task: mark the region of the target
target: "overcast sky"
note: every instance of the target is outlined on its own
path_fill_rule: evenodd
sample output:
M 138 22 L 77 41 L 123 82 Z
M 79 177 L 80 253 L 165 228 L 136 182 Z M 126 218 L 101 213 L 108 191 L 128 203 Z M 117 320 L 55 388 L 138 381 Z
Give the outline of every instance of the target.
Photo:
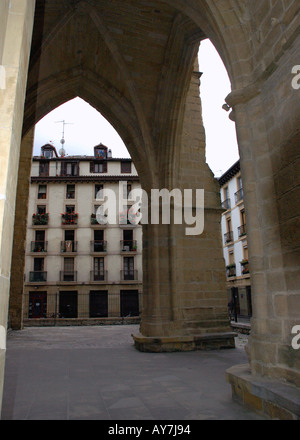
M 208 39 L 201 43 L 199 54 L 199 68 L 202 73 L 200 90 L 202 102 L 203 117 L 206 134 L 206 154 L 207 162 L 217 178 L 239 159 L 235 128 L 235 124 L 228 118 L 229 114 L 222 109 L 226 97 L 231 90 L 230 83 L 226 70 L 218 54 Z M 60 141 L 62 137 L 63 125 L 61 121 L 65 120 L 64 133 L 66 154 L 73 155 L 93 155 L 93 146 L 102 143 L 112 149 L 113 157 L 130 157 L 128 152 L 121 138 L 111 125 L 106 121 L 104 117 L 91 106 L 79 98 L 75 98 L 59 107 L 47 115 L 35 126 L 34 155 L 39 155 L 41 146 L 51 141 L 59 152 L 61 145 Z

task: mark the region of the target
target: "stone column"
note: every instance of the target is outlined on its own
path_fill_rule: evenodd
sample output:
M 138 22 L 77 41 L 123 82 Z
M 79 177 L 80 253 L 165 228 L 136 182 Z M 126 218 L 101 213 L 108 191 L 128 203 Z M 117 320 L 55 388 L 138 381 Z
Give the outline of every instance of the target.
M 258 83 L 247 90 L 232 93 L 227 102 L 234 106 L 234 116 L 237 122 L 246 211 L 253 306 L 253 317 L 251 323 L 251 337 L 247 351 L 249 355 L 249 365 L 241 365 L 231 368 L 227 373 L 227 377 L 232 386 L 234 396 L 241 400 L 253 409 L 267 413 L 270 417 L 289 418 L 298 418 L 300 413 L 299 391 L 300 381 L 300 349 L 293 347 L 293 327 L 300 324 L 300 296 L 299 292 L 300 278 L 300 244 L 299 223 L 300 219 L 299 204 L 300 197 L 299 178 L 300 155 L 299 150 L 299 120 L 300 108 L 299 91 L 292 89 L 291 67 L 296 63 L 300 40 L 299 36 L 278 62 L 275 70 L 262 83 Z
M 165 160 L 166 170 L 160 173 L 162 189 L 166 183 L 169 191 L 178 187 L 184 195 L 184 189 L 192 189 L 195 197 L 196 189 L 204 190 L 204 231 L 198 235 L 187 235 L 185 228 L 189 226 L 185 224 L 174 224 L 173 217 L 175 204 L 171 205 L 171 224 L 145 225 L 143 229 L 143 275 L 143 310 L 140 334 L 134 336 L 135 345 L 138 349 L 146 351 L 162 351 L 191 350 L 213 348 L 234 347 L 234 335 L 231 331 L 227 311 L 226 280 L 221 238 L 221 207 L 219 185 L 205 161 L 205 136 L 202 120 L 202 114 L 199 92 L 199 75 L 196 71 L 192 76 L 183 114 L 183 121 L 178 121 L 178 126 L 182 126 L 182 133 L 179 146 L 174 148 L 173 163 L 172 188 L 165 182 L 171 165 Z M 191 206 L 195 215 L 195 198 Z
M 2 394 L 5 359 L 5 346 L 8 312 L 13 235 L 17 179 L 25 94 L 34 13 L 35 0 L 13 0 L 1 2 L 0 19 L 0 61 L 2 52 L 1 71 L 0 106 L 0 215 L 0 328 L 1 332 L 0 355 L 0 402 L 2 402 Z
M 23 299 L 24 275 L 26 244 L 28 208 L 29 195 L 30 177 L 32 158 L 32 154 L 34 134 L 34 129 L 31 129 L 22 140 L 19 167 L 17 189 L 15 216 L 15 222 L 13 242 L 12 265 L 10 285 L 9 312 L 9 324 L 12 329 L 21 329 L 23 326 Z

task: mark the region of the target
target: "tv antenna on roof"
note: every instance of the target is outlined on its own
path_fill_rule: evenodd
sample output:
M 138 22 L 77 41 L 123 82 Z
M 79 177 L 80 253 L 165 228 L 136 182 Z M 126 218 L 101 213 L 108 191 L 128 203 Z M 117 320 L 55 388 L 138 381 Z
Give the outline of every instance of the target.
M 62 146 L 60 150 L 59 149 L 59 153 L 62 157 L 65 156 L 65 149 L 63 147 L 65 143 L 64 132 L 65 129 L 65 125 L 69 125 L 74 123 L 68 123 L 64 121 L 66 120 L 61 120 L 63 121 L 56 121 L 56 123 L 62 123 L 63 125 L 62 138 L 61 138 L 60 142 Z

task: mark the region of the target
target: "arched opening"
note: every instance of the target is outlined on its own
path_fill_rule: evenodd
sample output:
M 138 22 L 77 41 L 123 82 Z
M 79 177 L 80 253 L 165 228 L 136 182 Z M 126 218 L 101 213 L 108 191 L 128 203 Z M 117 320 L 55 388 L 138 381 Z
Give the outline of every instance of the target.
M 41 119 L 35 126 L 35 133 L 33 149 L 33 155 L 39 155 L 41 146 L 51 141 L 58 151 L 61 145 L 62 134 L 64 128 L 65 140 L 64 147 L 68 150 L 68 154 L 82 154 L 93 155 L 93 146 L 100 142 L 113 148 L 115 157 L 129 158 L 129 153 L 123 141 L 116 131 L 106 119 L 90 105 L 81 98 L 77 97 L 60 106 Z M 62 121 L 66 122 L 65 129 Z
M 22 325 L 29 326 L 130 324 L 139 323 L 142 306 L 143 273 L 142 268 L 142 226 L 131 218 L 128 212 L 134 202 L 132 192 L 141 189 L 136 169 L 120 136 L 102 115 L 86 102 L 79 98 L 74 98 L 51 112 L 36 124 L 30 178 L 24 273 L 23 312 Z M 107 215 L 107 221 L 102 222 L 102 214 Z
M 223 5 L 201 0 L 169 0 L 142 5 L 138 2 L 66 1 L 53 3 L 47 0 L 36 1 L 34 33 L 30 43 L 35 1 L 29 1 L 17 11 L 5 2 L 3 18 L 7 35 L 14 35 L 12 28 L 16 14 L 24 25 L 18 34 L 17 55 L 12 54 L 9 46 L 12 38 L 0 38 L 0 55 L 7 70 L 7 90 L 5 94 L 2 131 L 11 127 L 5 139 L 5 156 L 3 177 L 4 207 L 2 211 L 3 226 L 2 237 L 11 237 L 15 208 L 15 184 L 11 185 L 18 168 L 18 159 L 29 52 L 31 48 L 23 129 L 23 139 L 20 164 L 24 166 L 31 153 L 30 137 L 32 128 L 39 119 L 65 101 L 80 96 L 104 114 L 120 133 L 137 167 L 145 188 L 207 188 L 206 223 L 214 229 L 200 239 L 188 239 L 177 225 L 145 228 L 145 274 L 152 268 L 153 276 L 147 279 L 147 306 L 140 343 L 157 342 L 160 336 L 170 338 L 183 332 L 185 337 L 191 332 L 209 332 L 202 322 L 209 323 L 209 329 L 220 333 L 212 317 L 224 328 L 223 302 L 213 310 L 204 302 L 204 292 L 212 300 L 223 282 L 220 257 L 220 242 L 212 251 L 211 244 L 216 242 L 217 219 L 218 191 L 207 168 L 195 175 L 195 162 L 203 164 L 204 146 L 202 129 L 192 130 L 199 107 L 193 114 L 193 92 L 198 86 L 194 66 L 198 42 L 206 37 L 210 38 L 220 54 L 229 74 L 233 90 L 226 100 L 237 126 L 242 171 L 246 185 L 245 199 L 248 210 L 249 244 L 255 293 L 252 344 L 250 352 L 251 372 L 299 384 L 299 371 L 296 353 L 290 349 L 291 326 L 295 324 L 299 293 L 296 289 L 298 278 L 298 236 L 295 232 L 299 216 L 297 210 L 287 217 L 281 203 L 289 207 L 295 203 L 299 190 L 297 176 L 298 165 L 297 142 L 299 138 L 299 101 L 291 82 L 291 62 L 296 66 L 300 39 L 294 27 L 298 12 L 296 0 L 279 7 L 277 2 L 256 13 L 257 2 L 242 3 L 233 0 Z M 9 289 L 10 263 L 3 260 L 1 276 L 6 293 Z M 6 326 L 7 297 L 5 293 L 1 321 Z M 26 180 L 26 166 L 20 168 L 19 178 Z M 286 160 L 286 146 L 291 152 L 288 164 Z M 3 250 L 11 249 L 6 238 Z M 216 266 L 211 270 L 213 253 Z M 23 32 L 28 22 L 29 33 Z
M 137 343 L 144 350 L 148 343 L 152 346 L 154 336 L 166 336 L 172 345 L 176 343 L 172 338 L 182 334 L 184 346 L 190 334 L 196 333 L 198 338 L 207 333 L 223 333 L 221 339 L 217 336 L 214 345 L 232 344 L 233 337 L 228 324 L 225 294 L 219 294 L 224 280 L 224 271 L 219 239 L 207 249 L 218 229 L 219 201 L 218 187 L 205 161 L 205 138 L 201 118 L 201 106 L 199 96 L 199 75 L 197 61 L 199 42 L 205 35 L 191 19 L 167 6 L 156 11 L 143 6 L 141 14 L 150 14 L 149 26 L 152 30 L 153 43 L 147 57 L 141 58 L 145 46 L 142 38 L 135 48 L 139 53 L 133 56 L 126 53 L 126 48 L 122 46 L 123 24 L 118 22 L 119 33 L 104 21 L 97 7 L 80 1 L 75 9 L 69 10 L 70 14 L 57 10 L 57 23 L 64 24 L 57 35 L 49 30 L 43 46 L 39 49 L 40 14 L 48 21 L 46 14 L 37 9 L 28 79 L 23 131 L 24 137 L 28 134 L 36 122 L 63 102 L 79 96 L 101 112 L 120 134 L 136 166 L 143 188 L 149 192 L 154 188 L 171 190 L 175 187 L 181 191 L 202 188 L 206 191 L 205 206 L 205 221 L 208 226 L 205 236 L 186 237 L 184 224 L 145 225 L 143 236 L 144 311 L 141 327 L 141 337 Z M 82 37 L 74 40 L 66 50 L 73 53 L 73 57 L 64 58 L 63 70 L 61 62 L 62 52 L 57 46 L 58 37 L 62 44 L 75 31 Z M 202 287 L 198 273 L 206 269 L 218 274 L 218 282 L 209 284 L 209 276 Z M 181 264 L 187 248 L 193 249 L 198 256 L 193 262 Z M 211 306 L 205 306 L 205 296 L 208 292 L 219 300 Z M 200 257 L 203 248 L 207 255 L 205 263 Z M 153 70 L 153 65 L 158 59 L 160 68 Z M 83 24 L 89 31 L 82 35 L 81 31 Z M 157 16 L 158 22 L 153 25 L 153 16 Z M 56 58 L 57 62 L 49 64 L 48 60 Z M 141 63 L 132 64 L 137 56 Z M 198 330 L 192 329 L 199 319 Z M 50 23 L 43 23 L 45 31 Z M 109 9 L 109 14 L 115 15 L 115 11 Z M 105 63 L 99 62 L 105 55 Z M 91 37 L 96 39 L 91 46 Z

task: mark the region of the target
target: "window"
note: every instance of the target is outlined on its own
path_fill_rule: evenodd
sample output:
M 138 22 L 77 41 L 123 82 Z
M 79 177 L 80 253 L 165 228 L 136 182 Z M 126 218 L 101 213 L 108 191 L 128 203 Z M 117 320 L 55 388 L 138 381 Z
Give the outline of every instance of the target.
M 227 217 L 226 220 L 226 228 L 227 232 L 225 234 L 225 244 L 230 242 L 233 241 L 233 235 L 232 228 L 231 217 Z
M 222 203 L 222 207 L 227 210 L 231 208 L 231 204 L 230 200 L 229 191 L 228 187 L 226 187 L 223 189 L 224 201 Z
M 95 188 L 94 197 L 96 199 L 103 200 L 104 195 L 103 192 L 103 184 L 95 184 Z
M 66 190 L 66 198 L 69 199 L 74 199 L 75 197 L 75 185 L 73 184 L 68 184 Z
M 37 214 L 46 214 L 46 205 L 38 205 L 37 208 Z
M 124 280 L 134 280 L 134 257 L 124 257 Z
M 242 183 L 242 179 L 240 175 L 237 179 L 237 186 L 238 190 L 242 189 L 243 187 Z
M 44 258 L 34 258 L 34 265 L 33 272 L 30 273 L 30 281 L 33 282 L 45 282 L 46 280 L 46 272 L 44 272 Z
M 123 197 L 124 199 L 128 199 L 129 197 L 129 195 L 132 189 L 132 185 L 130 184 L 124 185 L 123 183 Z
M 46 185 L 39 185 L 38 188 L 38 199 L 46 199 L 47 187 Z
M 106 159 L 107 157 L 107 148 L 105 147 L 95 147 L 94 150 L 94 157 L 97 158 L 102 159 Z
M 104 235 L 104 231 L 102 230 L 95 230 L 94 233 L 94 239 L 92 251 L 95 252 L 104 252 L 106 248 L 105 249 Z
M 79 174 L 79 165 L 78 161 L 67 162 L 63 161 L 61 163 L 61 176 L 78 176 Z
M 241 219 L 241 223 L 242 225 L 246 225 L 246 223 L 245 210 L 241 210 L 240 213 Z
M 93 173 L 106 173 L 107 171 L 107 162 L 101 161 L 93 161 L 95 162 L 90 162 L 90 172 Z
M 31 249 L 32 252 L 44 252 L 48 249 L 47 248 L 45 241 L 45 231 L 41 230 L 37 230 L 36 232 L 35 230 L 35 240 L 36 241 L 32 242 Z
M 52 158 L 53 156 L 53 150 L 45 149 L 43 153 L 44 157 L 47 158 Z
M 44 177 L 49 176 L 49 162 L 47 161 L 40 161 L 39 166 L 39 176 L 40 176 Z
M 238 177 L 237 178 L 237 192 L 235 194 L 235 202 L 238 203 L 242 201 L 243 199 L 243 189 L 242 180 L 240 176 Z
M 230 250 L 229 253 L 229 265 L 233 265 L 235 262 L 234 258 L 234 254 L 233 250 Z
M 44 258 L 34 258 L 34 271 L 36 272 L 40 272 L 44 270 Z
M 73 230 L 65 230 L 64 234 L 64 238 L 65 240 L 61 243 L 62 245 L 61 249 L 63 253 L 64 252 L 76 252 L 77 250 L 77 244 L 75 241 L 75 231 Z
M 235 277 L 236 275 L 236 267 L 234 253 L 233 249 L 230 249 L 228 253 L 228 255 L 229 263 L 226 268 L 227 273 L 227 277 Z
M 75 262 L 74 258 L 64 258 L 64 267 L 63 276 L 61 280 L 62 281 L 76 281 L 75 271 L 74 270 Z
M 227 232 L 230 232 L 231 230 L 231 219 L 229 216 L 226 220 L 227 230 Z
M 69 214 L 74 214 L 75 210 L 75 206 L 73 205 L 66 205 L 66 210 L 65 212 Z
M 131 173 L 131 162 L 129 161 L 121 161 L 121 173 Z
M 245 213 L 244 209 L 240 211 L 241 226 L 239 228 L 238 226 L 238 231 L 239 237 L 245 236 L 247 234 L 246 223 Z
M 94 260 L 94 281 L 101 281 L 105 280 L 104 267 L 104 257 L 95 257 Z

